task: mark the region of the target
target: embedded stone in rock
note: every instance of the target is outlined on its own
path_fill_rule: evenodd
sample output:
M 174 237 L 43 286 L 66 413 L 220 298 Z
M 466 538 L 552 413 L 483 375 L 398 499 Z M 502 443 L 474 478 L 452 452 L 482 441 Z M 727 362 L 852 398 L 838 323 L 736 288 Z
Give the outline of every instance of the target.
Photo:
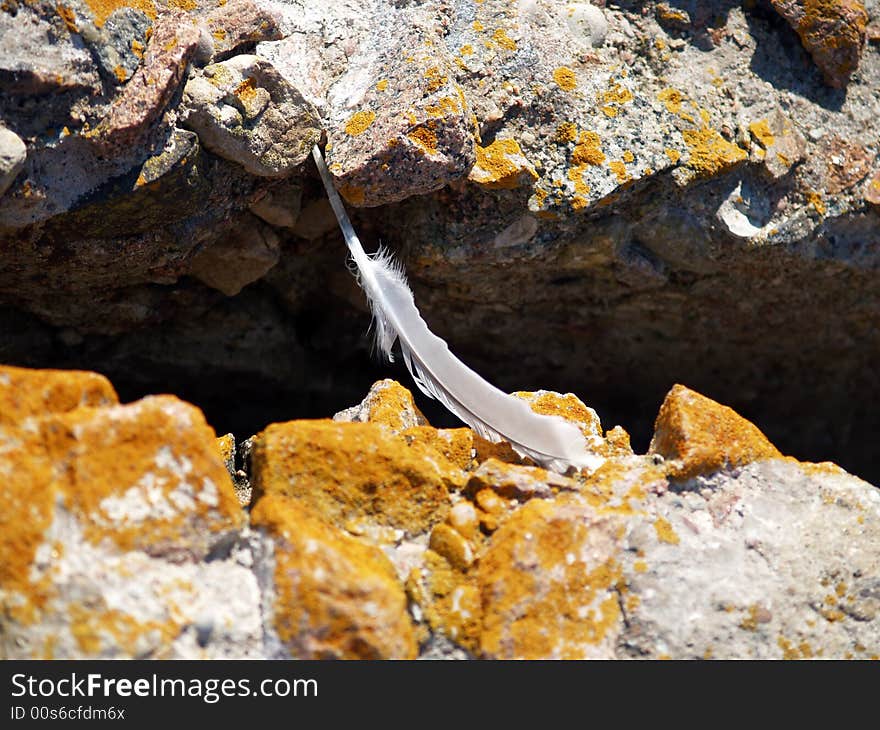
M 793 125 L 790 119 L 776 109 L 768 118 L 756 120 L 749 125 L 749 131 L 754 143 L 750 155 L 752 159 L 763 162 L 764 167 L 771 178 L 776 180 L 787 174 L 793 166 L 804 158 L 806 147 L 806 140 Z
M 782 456 L 758 428 L 732 410 L 681 385 L 675 385 L 666 396 L 658 414 L 649 453 L 662 455 L 669 463 L 668 474 L 675 479 L 687 479 L 732 467 L 740 466 L 762 459 L 778 458 Z
M 416 26 L 402 25 L 394 42 L 377 57 L 368 53 L 352 60 L 349 70 L 332 88 L 329 98 L 334 110 L 328 132 L 328 166 L 341 193 L 351 205 L 376 206 L 396 202 L 414 195 L 429 193 L 467 175 L 476 160 L 471 115 L 464 96 L 457 84 L 444 48 L 431 32 Z
M 399 433 L 408 429 L 429 425 L 427 420 L 415 404 L 411 391 L 392 379 L 385 379 L 374 382 L 367 395 L 361 403 L 344 410 L 334 415 L 333 420 L 339 422 L 368 422 L 381 424 L 393 433 Z
M 277 494 L 261 496 L 250 515 L 253 526 L 264 529 L 274 544 L 274 572 L 271 588 L 274 592 L 271 622 L 284 647 L 293 657 L 303 659 L 413 659 L 418 650 L 404 592 L 389 561 L 379 549 L 356 540 L 322 521 L 297 501 Z
M 494 458 L 490 458 L 481 464 L 471 475 L 467 485 L 468 493 L 475 494 L 483 489 L 490 489 L 506 499 L 514 499 L 524 501 L 534 498 L 550 498 L 560 491 L 575 491 L 578 485 L 575 481 L 538 467 L 506 464 Z
M 183 15 L 175 12 L 165 12 L 156 19 L 144 56 L 143 63 L 124 87 L 107 114 L 97 126 L 85 135 L 107 154 L 122 153 L 142 140 L 148 133 L 153 122 L 163 113 L 183 79 L 187 66 L 198 44 L 199 32 L 196 26 L 183 19 Z
M 251 457 L 251 465 L 255 498 L 265 495 L 283 495 L 295 498 L 334 525 L 345 529 L 366 523 L 416 534 L 422 533 L 443 519 L 449 508 L 449 489 L 460 488 L 465 476 L 433 449 L 412 445 L 375 423 L 340 423 L 327 420 L 301 421 L 271 424 L 256 438 Z
M 283 36 L 274 15 L 251 0 L 230 0 L 210 11 L 205 19 L 206 24 L 213 41 L 213 60 L 223 60 L 232 55 L 242 46 L 262 41 L 280 40 Z
M 622 577 L 620 549 L 617 535 L 620 524 L 616 516 L 600 517 L 581 497 L 570 495 L 551 501 L 533 500 L 515 512 L 495 533 L 488 548 L 480 559 L 477 573 L 483 610 L 480 649 L 484 658 L 505 659 L 569 659 L 612 658 L 623 623 L 617 590 Z
M 263 277 L 280 259 L 280 245 L 278 237 L 272 228 L 264 224 L 254 216 L 244 214 L 227 233 L 215 242 L 199 250 L 190 262 L 190 271 L 197 279 L 228 296 L 235 296 L 247 285 Z
M 701 489 L 679 492 L 658 490 L 640 504 L 641 512 L 629 517 L 621 555 L 627 591 L 622 603 L 626 611 L 626 628 L 619 640 L 619 656 L 647 658 L 787 659 L 821 657 L 828 659 L 865 658 L 880 656 L 880 568 L 876 559 L 880 528 L 880 492 L 874 487 L 835 468 L 775 459 L 753 463 L 733 472 L 721 471 L 701 479 Z
M 0 198 L 6 192 L 24 166 L 27 156 L 27 149 L 25 144 L 17 134 L 0 125 Z
M 321 133 L 317 112 L 303 97 L 298 90 L 283 79 L 269 62 L 256 56 L 240 55 L 223 62 L 209 65 L 187 82 L 181 107 L 181 123 L 196 132 L 204 145 L 214 153 L 240 164 L 251 174 L 263 177 L 286 177 L 307 158 Z
M 827 84 L 835 88 L 845 88 L 851 75 L 858 67 L 862 50 L 865 44 L 868 16 L 863 3 L 858 0 L 836 0 L 832 2 L 817 2 L 813 0 L 771 0 L 773 7 L 792 27 L 822 73 Z

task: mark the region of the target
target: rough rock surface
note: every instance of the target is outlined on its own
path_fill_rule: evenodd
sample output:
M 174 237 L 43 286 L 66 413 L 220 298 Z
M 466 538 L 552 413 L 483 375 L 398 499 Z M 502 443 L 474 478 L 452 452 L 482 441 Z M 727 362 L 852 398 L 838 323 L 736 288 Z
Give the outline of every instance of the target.
M 1 368 L 0 373 L 0 608 L 0 656 L 10 657 L 305 658 L 373 659 L 440 658 L 530 659 L 569 658 L 867 658 L 880 654 L 880 580 L 875 552 L 880 541 L 880 491 L 831 464 L 808 464 L 780 455 L 753 425 L 726 407 L 676 385 L 657 417 L 653 454 L 633 454 L 619 426 L 605 433 L 589 408 L 572 396 L 543 391 L 518 395 L 591 428 L 607 445 L 601 467 L 564 476 L 521 463 L 503 443 L 488 449 L 469 429 L 434 429 L 416 410 L 409 392 L 393 381 L 378 381 L 364 400 L 336 420 L 304 420 L 275 424 L 256 435 L 240 474 L 233 435 L 217 439 L 197 408 L 170 396 L 153 396 L 121 406 L 109 381 L 96 373 Z M 240 505 L 232 484 L 245 479 L 256 485 L 249 507 Z
M 880 471 L 871 437 L 880 427 L 880 390 L 872 368 L 880 354 L 878 248 L 878 2 L 608 2 L 387 0 L 178 2 L 70 0 L 64 3 L 14 3 L 0 10 L 0 124 L 24 142 L 27 155 L 0 199 L 0 358 L 13 364 L 101 369 L 130 397 L 169 387 L 204 406 L 221 429 L 253 433 L 275 419 L 332 414 L 390 372 L 370 362 L 364 298 L 344 268 L 344 250 L 307 155 L 312 140 L 327 139 L 327 157 L 366 244 L 387 244 L 403 260 L 425 319 L 468 363 L 507 389 L 541 386 L 580 393 L 604 416 L 627 424 L 640 451 L 648 447 L 655 404 L 679 381 L 750 416 L 782 451 L 817 460 L 832 458 L 874 480 Z M 194 106 L 186 88 L 203 88 L 211 68 L 230 68 L 246 86 L 221 84 Z

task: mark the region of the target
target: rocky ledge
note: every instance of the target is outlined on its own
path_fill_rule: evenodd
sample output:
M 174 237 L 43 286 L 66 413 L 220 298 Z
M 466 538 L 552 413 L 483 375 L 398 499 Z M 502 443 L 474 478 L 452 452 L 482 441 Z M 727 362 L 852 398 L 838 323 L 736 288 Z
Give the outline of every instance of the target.
M 246 442 L 216 436 L 198 408 L 165 394 L 121 405 L 109 381 L 96 373 L 0 367 L 0 653 L 3 657 L 310 658 L 866 658 L 880 655 L 880 491 L 831 463 L 809 464 L 782 455 L 757 428 L 730 409 L 678 384 L 665 396 L 648 453 L 635 454 L 622 427 L 604 430 L 595 412 L 572 394 L 519 393 L 537 412 L 557 414 L 579 425 L 593 446 L 597 468 L 568 474 L 551 473 L 519 458 L 506 444 L 487 443 L 467 428 L 433 428 L 415 406 L 408 390 L 392 380 L 376 382 L 363 402 L 330 418 L 274 423 Z

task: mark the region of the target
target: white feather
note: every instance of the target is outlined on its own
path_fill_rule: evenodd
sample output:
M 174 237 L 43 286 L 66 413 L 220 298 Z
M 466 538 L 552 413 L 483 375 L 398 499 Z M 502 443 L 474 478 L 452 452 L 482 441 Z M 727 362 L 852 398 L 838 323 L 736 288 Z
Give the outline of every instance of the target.
M 405 363 L 420 390 L 430 397 L 435 398 L 482 437 L 494 442 L 505 440 L 519 453 L 554 471 L 565 472 L 569 467 L 594 469 L 604 460 L 592 451 L 580 428 L 558 416 L 541 415 L 534 412 L 524 400 L 507 394 L 490 384 L 451 353 L 446 342 L 432 333 L 420 315 L 402 269 L 389 253 L 382 250 L 371 256 L 365 252 L 351 224 L 319 148 L 314 146 L 313 156 L 357 270 L 359 283 L 366 293 L 374 317 L 377 345 L 390 360 L 395 341 L 399 341 Z

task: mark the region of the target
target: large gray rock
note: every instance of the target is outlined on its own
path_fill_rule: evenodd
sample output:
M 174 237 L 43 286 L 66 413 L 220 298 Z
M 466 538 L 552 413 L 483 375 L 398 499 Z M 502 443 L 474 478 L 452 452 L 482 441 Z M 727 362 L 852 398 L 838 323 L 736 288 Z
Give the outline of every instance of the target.
M 27 149 L 25 143 L 12 131 L 0 126 L 0 198 L 5 193 L 24 166 L 27 155 Z

